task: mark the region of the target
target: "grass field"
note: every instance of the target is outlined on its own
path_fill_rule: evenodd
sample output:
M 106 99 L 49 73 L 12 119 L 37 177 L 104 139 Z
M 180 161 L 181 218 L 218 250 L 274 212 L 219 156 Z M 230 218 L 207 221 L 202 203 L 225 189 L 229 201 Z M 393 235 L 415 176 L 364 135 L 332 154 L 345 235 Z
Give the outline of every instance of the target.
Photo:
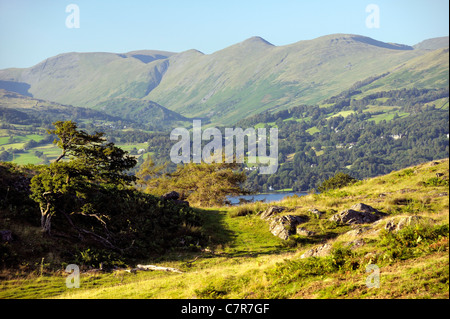
M 0 136 L 0 149 L 8 151 L 15 150 L 20 150 L 20 152 L 13 153 L 13 157 L 11 162 L 21 165 L 32 164 L 42 164 L 45 162 L 45 158 L 51 161 L 57 158 L 62 150 L 52 143 L 36 146 L 29 149 L 24 149 L 24 146 L 28 141 L 33 140 L 39 142 L 44 139 L 44 135 L 32 134 L 25 135 L 13 135 L 13 142 L 8 135 Z M 147 143 L 124 143 L 122 144 L 118 143 L 117 146 L 129 152 L 136 148 L 137 152 L 141 149 L 147 149 L 148 145 Z M 46 156 L 44 157 L 38 157 L 35 153 L 36 151 L 41 152 Z M 139 154 L 139 156 L 145 156 L 153 153 L 144 152 Z M 3 132 L 4 135 L 7 132 Z

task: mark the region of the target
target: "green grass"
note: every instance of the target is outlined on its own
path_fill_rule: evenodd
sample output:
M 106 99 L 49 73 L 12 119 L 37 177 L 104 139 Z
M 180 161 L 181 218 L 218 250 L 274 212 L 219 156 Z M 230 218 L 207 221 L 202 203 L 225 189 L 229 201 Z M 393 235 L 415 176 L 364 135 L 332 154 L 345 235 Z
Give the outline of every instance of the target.
M 315 135 L 313 134 L 317 133 L 321 131 L 315 126 L 311 128 L 306 130 L 306 132 L 307 132 L 311 135 Z
M 350 110 L 346 110 L 348 111 L 342 111 L 332 115 L 333 116 L 328 117 L 327 119 L 334 117 L 341 116 L 345 118 L 346 117 L 352 114 L 354 114 L 357 112 Z
M 393 120 L 396 115 L 400 117 L 400 118 L 404 117 L 409 116 L 409 113 L 403 112 L 387 112 L 389 113 L 384 113 L 373 116 L 367 121 L 374 121 L 375 123 L 379 123 L 379 122 L 384 120 L 387 122 Z

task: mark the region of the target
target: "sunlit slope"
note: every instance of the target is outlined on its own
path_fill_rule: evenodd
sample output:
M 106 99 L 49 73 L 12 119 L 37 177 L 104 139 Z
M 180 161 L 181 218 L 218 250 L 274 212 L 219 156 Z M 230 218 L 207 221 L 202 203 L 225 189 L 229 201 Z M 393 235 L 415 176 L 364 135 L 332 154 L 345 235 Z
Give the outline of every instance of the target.
M 314 104 L 348 89 L 357 82 L 389 72 L 388 76 L 374 82 L 366 89 L 396 89 L 415 86 L 426 88 L 442 87 L 448 85 L 448 49 L 439 49 L 446 41 L 438 40 L 425 42 L 414 47 L 381 42 L 364 36 L 347 34 L 334 34 L 283 46 L 275 46 L 260 37 L 253 37 L 214 53 L 206 55 L 196 50 L 174 53 L 159 51 L 135 51 L 123 54 L 98 52 L 94 53 L 67 53 L 49 58 L 30 68 L 0 70 L 0 88 L 41 99 L 77 106 L 99 108 L 99 104 L 118 98 L 149 100 L 186 117 L 205 117 L 217 124 L 232 124 L 247 116 L 269 110 L 281 109 L 300 104 Z M 428 48 L 439 48 L 435 52 Z

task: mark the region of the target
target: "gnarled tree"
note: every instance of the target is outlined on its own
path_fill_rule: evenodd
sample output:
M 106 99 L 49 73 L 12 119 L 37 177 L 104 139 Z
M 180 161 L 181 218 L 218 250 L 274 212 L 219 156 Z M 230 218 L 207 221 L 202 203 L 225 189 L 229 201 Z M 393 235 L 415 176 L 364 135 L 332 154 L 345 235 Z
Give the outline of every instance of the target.
M 135 180 L 134 176 L 128 175 L 127 171 L 136 165 L 136 159 L 123 150 L 117 147 L 112 143 L 108 143 L 104 137 L 104 133 L 98 132 L 90 134 L 78 129 L 77 124 L 71 121 L 60 121 L 53 123 L 56 129 L 47 132 L 56 135 L 58 139 L 53 142 L 62 149 L 60 156 L 48 166 L 43 167 L 38 174 L 31 180 L 31 198 L 39 204 L 41 215 L 41 225 L 43 232 L 47 234 L 51 234 L 51 220 L 55 213 L 62 213 L 72 226 L 80 233 L 90 234 L 107 245 L 112 246 L 107 239 L 97 235 L 90 231 L 80 228 L 73 223 L 69 215 L 78 214 L 93 217 L 106 227 L 105 220 L 108 216 L 103 216 L 95 210 L 93 203 L 96 194 L 104 187 L 112 187 L 119 188 L 130 184 Z

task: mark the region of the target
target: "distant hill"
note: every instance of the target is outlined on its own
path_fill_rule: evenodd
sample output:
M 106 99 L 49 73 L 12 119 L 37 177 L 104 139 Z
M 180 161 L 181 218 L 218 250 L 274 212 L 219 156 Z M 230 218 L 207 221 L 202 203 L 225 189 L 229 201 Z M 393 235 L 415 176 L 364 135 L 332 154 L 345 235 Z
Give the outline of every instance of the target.
M 86 119 L 96 119 L 104 121 L 116 121 L 121 120 L 120 118 L 103 112 L 87 108 L 77 107 L 70 105 L 65 105 L 40 99 L 34 98 L 17 93 L 0 89 L 0 117 L 9 124 L 20 124 L 25 122 L 30 123 L 40 124 L 44 122 L 51 123 L 52 121 L 63 120 Z
M 110 115 L 142 124 L 150 124 L 157 125 L 163 123 L 182 121 L 188 121 L 189 119 L 156 103 L 148 100 L 135 99 L 131 98 L 116 98 L 101 102 L 95 107 L 109 115 Z
M 275 46 L 260 37 L 253 37 L 208 55 L 196 50 L 191 50 L 179 53 L 146 50 L 134 51 L 122 54 L 98 52 L 94 53 L 67 53 L 49 58 L 30 68 L 0 70 L 0 87 L 21 94 L 64 104 L 114 111 L 122 117 L 125 113 L 120 111 L 119 104 L 124 102 L 133 118 L 130 101 L 145 100 L 159 105 L 187 117 L 199 117 L 208 118 L 215 124 L 232 124 L 248 116 L 267 111 L 283 109 L 301 104 L 315 104 L 348 89 L 357 82 L 371 77 L 389 74 L 371 83 L 371 89 L 386 87 L 407 88 L 418 85 L 423 88 L 439 88 L 448 86 L 448 50 L 442 49 L 449 37 L 426 40 L 414 46 L 381 42 L 364 36 L 348 34 L 334 34 L 283 46 Z M 142 109 L 143 104 L 135 103 L 135 109 Z
M 414 49 L 427 50 L 434 50 L 449 47 L 449 37 L 447 36 L 445 37 L 441 37 L 429 39 L 423 41 L 413 46 Z
M 13 124 L 17 124 L 34 122 L 40 124 L 44 122 L 48 123 L 59 120 L 78 120 L 83 119 L 107 121 L 126 121 L 149 125 L 155 128 L 162 128 L 166 126 L 173 126 L 180 122 L 185 122 L 190 120 L 173 111 L 171 111 L 152 101 L 126 98 L 118 98 L 105 101 L 99 104 L 97 109 L 77 107 L 57 103 L 22 95 L 18 93 L 0 89 L 0 114 L 6 122 Z

